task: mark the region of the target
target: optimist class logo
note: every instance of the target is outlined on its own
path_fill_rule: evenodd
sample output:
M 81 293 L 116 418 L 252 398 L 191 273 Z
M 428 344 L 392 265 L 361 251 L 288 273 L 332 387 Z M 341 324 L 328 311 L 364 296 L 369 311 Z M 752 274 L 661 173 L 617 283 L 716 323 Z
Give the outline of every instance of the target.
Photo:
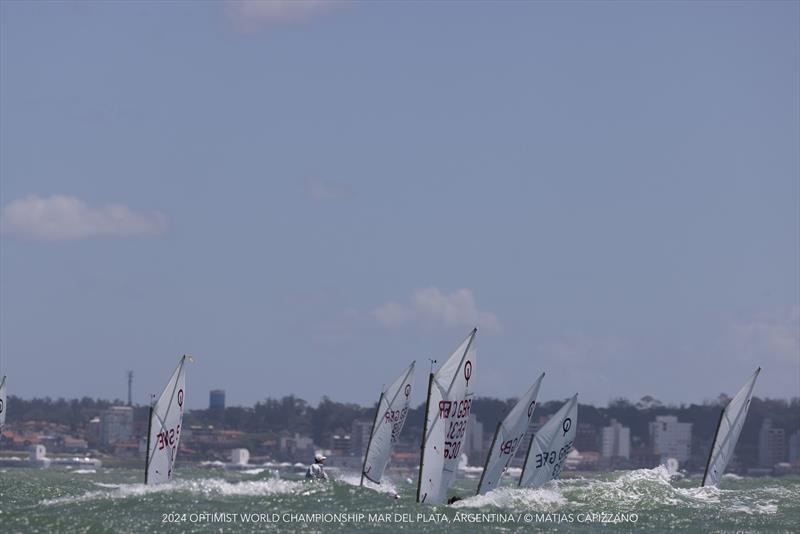
M 183 389 L 179 389 L 177 397 L 178 406 L 182 408 L 184 399 L 184 391 Z
M 472 365 L 471 361 L 467 361 L 465 364 L 464 369 L 464 376 L 468 384 L 469 381 L 472 373 Z
M 410 384 L 406 384 L 405 388 L 404 389 L 404 396 L 408 398 L 410 394 L 411 388 Z
M 563 435 L 565 436 L 568 431 L 570 430 L 572 423 L 571 418 L 567 418 L 563 421 L 562 425 Z

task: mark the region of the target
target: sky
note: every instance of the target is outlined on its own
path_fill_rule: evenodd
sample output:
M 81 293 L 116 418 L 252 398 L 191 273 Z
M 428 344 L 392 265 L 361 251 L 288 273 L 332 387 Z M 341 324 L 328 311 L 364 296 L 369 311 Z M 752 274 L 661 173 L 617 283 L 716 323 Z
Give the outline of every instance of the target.
M 0 2 L 0 373 L 7 374 L 9 395 L 126 398 L 126 370 L 134 370 L 134 402 L 144 403 L 162 389 L 182 354 L 195 355 L 188 372 L 188 405 L 206 407 L 210 388 L 226 389 L 228 404 L 247 405 L 292 393 L 314 403 L 325 397 L 371 405 L 412 359 L 417 361 L 415 400 L 423 403 L 431 357 L 441 363 L 477 325 L 474 393 L 503 398 L 519 396 L 544 371 L 540 400 L 564 399 L 578 391 L 581 402 L 603 405 L 613 398 L 651 395 L 667 403 L 692 403 L 733 394 L 760 365 L 757 397 L 800 397 L 800 2 L 746 2 L 243 2 Z

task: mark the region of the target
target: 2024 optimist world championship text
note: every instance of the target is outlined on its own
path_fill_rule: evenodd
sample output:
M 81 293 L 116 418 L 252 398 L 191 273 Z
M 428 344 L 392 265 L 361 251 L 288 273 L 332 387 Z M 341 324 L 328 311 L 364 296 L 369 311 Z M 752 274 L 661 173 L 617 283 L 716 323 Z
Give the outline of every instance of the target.
M 552 524 L 569 523 L 637 523 L 639 518 L 637 513 L 588 512 L 584 513 L 495 513 L 460 512 L 451 515 L 440 513 L 364 513 L 360 512 L 344 513 L 239 513 L 217 512 L 182 513 L 162 513 L 162 523 L 219 523 L 326 524 L 345 524 L 364 523 L 385 524 L 408 523 L 449 524 L 461 523 L 465 524 L 488 523 L 548 523 Z

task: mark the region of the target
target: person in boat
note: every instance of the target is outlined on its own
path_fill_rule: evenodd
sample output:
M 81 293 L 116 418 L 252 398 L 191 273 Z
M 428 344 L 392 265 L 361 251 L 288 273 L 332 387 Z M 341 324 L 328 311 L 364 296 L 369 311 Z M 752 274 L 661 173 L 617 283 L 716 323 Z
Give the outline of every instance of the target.
M 447 502 L 448 505 L 451 505 L 463 499 L 463 498 L 456 495 L 450 497 Z
M 314 459 L 314 463 L 309 466 L 306 473 L 305 478 L 308 480 L 328 480 L 328 476 L 324 469 L 324 462 L 327 458 L 321 454 L 316 454 Z

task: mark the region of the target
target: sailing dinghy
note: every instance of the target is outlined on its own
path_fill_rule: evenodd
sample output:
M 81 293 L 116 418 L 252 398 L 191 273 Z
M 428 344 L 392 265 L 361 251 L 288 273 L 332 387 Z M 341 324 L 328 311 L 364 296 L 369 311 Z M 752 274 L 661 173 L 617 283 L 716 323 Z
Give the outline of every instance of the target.
M 385 390 L 381 393 L 367 447 L 367 451 L 364 459 L 360 484 L 363 486 L 365 478 L 379 485 L 384 472 L 390 460 L 393 448 L 398 439 L 404 425 L 408 412 L 414 372 L 415 362 L 414 362 Z
M 158 400 L 151 406 L 148 433 L 148 444 L 145 471 L 145 484 L 152 485 L 169 482 L 172 478 L 174 465 L 179 445 L 185 402 L 186 381 L 185 372 L 185 364 L 188 356 L 184 355 L 180 360 L 178 365 Z
M 447 492 L 455 477 L 461 452 L 462 443 L 466 435 L 472 401 L 470 387 L 473 381 L 476 352 L 473 344 L 478 329 L 474 329 L 436 373 L 430 373 L 429 379 L 417 493 L 417 503 L 440 504 L 445 500 Z
M 531 438 L 530 445 L 525 460 L 519 483 L 521 487 L 537 488 L 549 481 L 559 477 L 572 446 L 576 435 L 577 425 L 577 393 L 563 405 Z
M 525 394 L 520 398 L 502 422 L 499 421 L 479 483 L 477 494 L 484 494 L 496 488 L 504 472 L 516 454 L 529 429 L 536 404 L 536 400 L 544 374 L 543 372 Z
M 702 482 L 702 487 L 711 486 L 718 487 L 721 478 L 729 461 L 732 457 L 742 428 L 748 412 L 756 380 L 760 372 L 760 366 L 750 378 L 722 411 L 713 442 Z

